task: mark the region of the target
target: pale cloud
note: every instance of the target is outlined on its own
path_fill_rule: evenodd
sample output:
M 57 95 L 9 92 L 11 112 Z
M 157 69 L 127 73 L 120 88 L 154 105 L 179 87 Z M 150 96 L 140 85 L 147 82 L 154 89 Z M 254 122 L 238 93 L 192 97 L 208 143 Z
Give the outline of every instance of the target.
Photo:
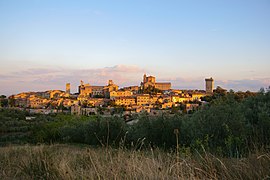
M 108 71 L 121 72 L 126 72 L 133 73 L 142 72 L 145 70 L 135 65 L 115 65 L 117 66 L 109 67 L 104 68 L 110 70 Z
M 108 80 L 111 79 L 117 84 L 121 86 L 134 85 L 139 85 L 141 80 L 144 69 L 134 65 L 117 65 L 115 66 L 102 68 L 84 69 L 76 69 L 54 68 L 31 68 L 24 70 L 10 73 L 6 74 L 0 74 L 0 83 L 4 86 L 1 86 L 0 90 L 0 94 L 5 94 L 10 95 L 10 94 L 28 91 L 44 91 L 50 89 L 65 89 L 65 83 L 69 82 L 71 83 L 73 92 L 77 92 L 77 87 L 82 79 L 85 83 L 89 83 L 93 85 L 103 85 L 107 84 Z
M 52 74 L 57 73 L 61 71 L 60 69 L 54 69 L 38 68 L 31 68 L 29 69 L 17 72 L 13 72 L 12 74 L 17 75 L 41 75 Z
M 251 79 L 233 80 L 229 80 L 225 81 L 221 80 L 216 82 L 216 84 L 229 90 L 230 89 L 242 91 L 248 91 L 246 90 L 255 91 L 259 91 L 260 88 L 265 88 L 270 86 L 270 78 L 253 78 L 255 79 Z
M 188 78 L 178 77 L 175 77 L 171 78 L 158 78 L 157 81 L 164 82 L 171 82 L 172 84 L 172 88 L 179 89 L 204 89 L 204 78 L 199 77 L 197 78 Z
M 11 80 L 13 78 L 18 77 L 13 75 L 8 75 L 0 74 L 0 80 L 2 81 L 7 80 Z
M 111 79 L 121 87 L 132 85 L 139 85 L 142 80 L 142 77 L 145 72 L 150 72 L 150 69 L 145 69 L 135 65 L 117 65 L 109 67 L 86 69 L 72 69 L 56 67 L 54 68 L 31 68 L 15 72 L 11 72 L 3 74 L 0 73 L 0 94 L 4 94 L 9 95 L 21 92 L 30 91 L 43 91 L 51 89 L 65 89 L 65 83 L 69 82 L 71 85 L 72 92 L 77 92 L 77 88 L 81 80 L 92 85 L 103 85 L 107 84 L 108 80 Z M 246 91 L 246 90 L 257 91 L 262 87 L 268 87 L 270 84 L 270 78 L 255 78 L 251 79 L 229 80 L 214 79 L 215 81 L 215 87 L 220 86 L 227 89 Z M 192 78 L 178 77 L 169 77 L 165 78 L 161 73 L 157 72 L 154 74 L 149 73 L 148 75 L 156 76 L 156 80 L 159 82 L 171 82 L 174 89 L 205 89 L 205 77 L 196 77 Z

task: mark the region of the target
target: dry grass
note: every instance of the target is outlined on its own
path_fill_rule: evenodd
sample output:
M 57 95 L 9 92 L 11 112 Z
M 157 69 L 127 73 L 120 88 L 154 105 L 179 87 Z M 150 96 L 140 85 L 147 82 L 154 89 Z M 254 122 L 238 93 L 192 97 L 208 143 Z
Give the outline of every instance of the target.
M 209 154 L 199 155 L 195 157 L 178 157 L 173 153 L 166 153 L 160 150 L 136 151 L 122 149 L 100 148 L 91 148 L 68 145 L 42 145 L 38 146 L 13 146 L 0 148 L 0 179 L 91 179 L 270 179 L 270 154 L 268 153 L 257 155 L 252 155 L 244 159 L 219 159 Z

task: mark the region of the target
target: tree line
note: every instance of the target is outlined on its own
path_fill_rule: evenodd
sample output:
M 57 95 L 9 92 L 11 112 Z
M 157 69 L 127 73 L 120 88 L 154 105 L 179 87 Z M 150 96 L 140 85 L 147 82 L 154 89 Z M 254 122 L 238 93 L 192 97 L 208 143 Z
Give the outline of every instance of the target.
M 211 98 L 207 96 L 209 102 L 200 109 L 192 114 L 177 114 L 173 116 L 162 115 L 155 117 L 144 114 L 138 118 L 138 122 L 131 125 L 126 124 L 122 117 L 117 117 L 103 118 L 99 116 L 93 116 L 51 115 L 50 116 L 38 115 L 35 120 L 37 123 L 31 124 L 28 142 L 31 143 L 81 143 L 96 146 L 107 146 L 142 147 L 162 148 L 166 150 L 172 150 L 176 148 L 178 138 L 180 149 L 185 152 L 206 151 L 225 157 L 241 157 L 260 149 L 269 150 L 270 146 L 270 91 L 266 92 L 262 92 L 245 96 L 232 92 L 221 94 L 214 94 Z M 8 116 L 8 112 L 3 116 L 1 118 Z M 2 112 L 9 110 L 1 110 Z M 19 121 L 18 119 L 13 121 Z

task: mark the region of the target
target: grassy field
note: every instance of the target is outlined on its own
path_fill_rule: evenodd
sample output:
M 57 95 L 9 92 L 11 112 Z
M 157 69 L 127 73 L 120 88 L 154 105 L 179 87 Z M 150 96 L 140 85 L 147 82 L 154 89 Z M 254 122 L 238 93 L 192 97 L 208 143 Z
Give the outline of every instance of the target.
M 270 179 L 270 153 L 266 153 L 250 154 L 247 158 L 237 159 L 221 159 L 207 153 L 203 154 L 191 155 L 187 153 L 177 156 L 175 152 L 170 153 L 159 150 L 142 150 L 144 151 L 106 148 L 92 148 L 88 146 L 79 146 L 63 144 L 55 144 L 57 145 L 21 146 L 14 146 L 0 147 L 0 179 L 92 179 Z

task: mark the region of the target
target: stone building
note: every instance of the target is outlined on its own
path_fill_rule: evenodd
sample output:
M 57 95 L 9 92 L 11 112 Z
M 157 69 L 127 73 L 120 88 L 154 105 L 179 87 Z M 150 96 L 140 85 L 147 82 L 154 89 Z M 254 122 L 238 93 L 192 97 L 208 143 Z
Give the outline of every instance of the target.
M 137 95 L 136 98 L 137 105 L 141 106 L 142 105 L 150 104 L 150 95 L 148 94 L 140 94 L 142 95 Z
M 136 103 L 136 98 L 131 96 L 129 97 L 116 97 L 114 100 L 116 105 L 121 105 L 128 106 L 135 105 Z
M 141 83 L 141 87 L 144 89 L 148 88 L 150 86 L 155 88 L 161 90 L 165 91 L 171 89 L 171 83 L 169 82 L 156 82 L 156 78 L 153 76 L 146 76 L 146 74 L 144 74 L 143 78 L 143 82 Z
M 109 97 L 110 95 L 110 99 L 113 99 L 117 97 L 126 97 L 131 96 L 134 94 L 130 91 L 120 90 L 118 91 L 111 91 Z
M 112 91 L 117 91 L 119 87 L 118 85 L 114 84 L 112 80 L 109 80 L 108 83 L 108 85 L 104 86 L 95 86 L 88 84 L 84 84 L 83 80 L 82 82 L 81 80 L 81 84 L 78 89 L 79 89 L 79 95 L 92 97 L 101 96 L 108 98 L 109 98 L 111 90 Z
M 109 80 L 108 83 L 108 85 L 104 87 L 103 86 L 103 91 L 104 95 L 106 98 L 110 98 L 110 92 L 116 91 L 114 92 L 118 91 L 119 87 L 118 85 L 114 84 L 113 80 Z
M 89 84 L 84 84 L 84 83 L 81 79 L 81 83 L 79 87 L 78 86 L 79 95 L 88 96 L 90 96 L 92 93 L 92 86 Z

